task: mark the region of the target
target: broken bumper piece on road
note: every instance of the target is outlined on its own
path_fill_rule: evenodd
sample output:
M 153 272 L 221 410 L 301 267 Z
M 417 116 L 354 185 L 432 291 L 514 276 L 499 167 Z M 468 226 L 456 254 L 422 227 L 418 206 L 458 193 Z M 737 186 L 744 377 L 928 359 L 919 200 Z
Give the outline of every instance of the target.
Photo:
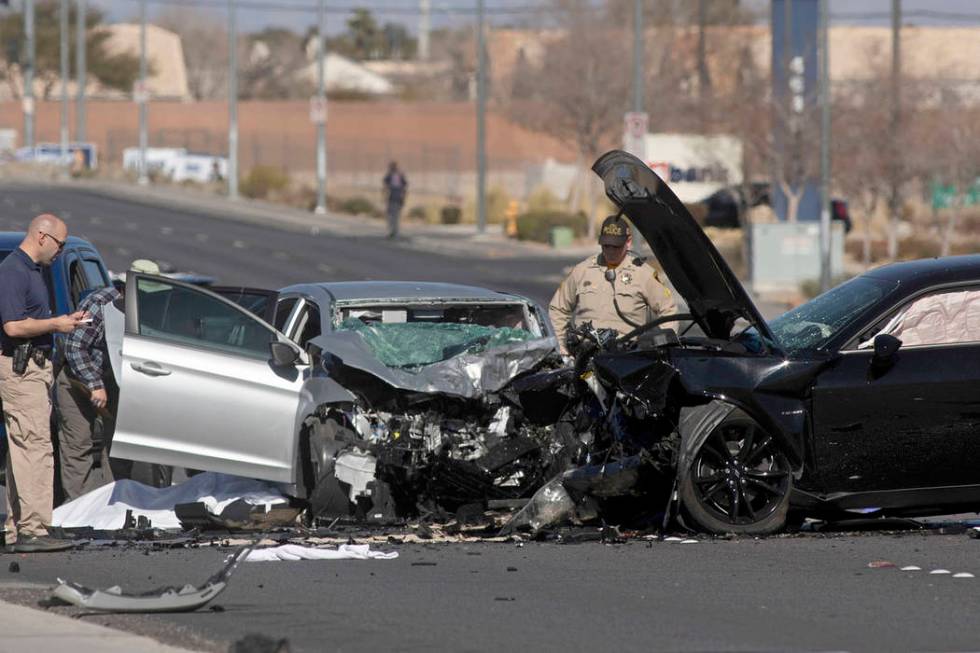
M 223 591 L 236 568 L 253 551 L 253 546 L 247 546 L 238 550 L 229 557 L 221 571 L 210 578 L 202 585 L 198 587 L 189 584 L 182 587 L 169 586 L 146 592 L 135 594 L 124 592 L 118 585 L 103 590 L 90 588 L 58 578 L 59 585 L 53 591 L 54 597 L 73 605 L 91 610 L 113 612 L 145 613 L 160 612 L 186 612 L 193 611 L 207 604 Z

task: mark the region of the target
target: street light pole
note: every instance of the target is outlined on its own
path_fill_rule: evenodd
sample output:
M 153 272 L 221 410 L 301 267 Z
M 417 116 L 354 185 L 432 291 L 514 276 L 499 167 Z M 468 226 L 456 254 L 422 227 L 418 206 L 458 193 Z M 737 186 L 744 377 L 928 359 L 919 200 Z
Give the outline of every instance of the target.
M 32 148 L 35 144 L 35 113 L 34 80 L 35 56 L 36 52 L 35 29 L 35 11 L 34 0 L 25 0 L 24 15 L 26 42 L 26 63 L 24 69 L 24 97 L 23 101 L 25 145 Z
M 325 0 L 318 0 L 317 29 L 317 103 L 315 119 L 317 127 L 317 200 L 314 213 L 322 215 L 326 213 L 326 174 L 327 162 L 326 139 L 326 106 L 325 73 Z
M 237 29 L 235 7 L 235 0 L 228 0 L 229 42 L 229 95 L 228 99 L 229 119 L 228 146 L 228 195 L 230 199 L 237 200 L 239 195 L 238 180 L 238 117 L 237 41 Z
M 148 184 L 147 149 L 148 145 L 147 122 L 147 102 L 148 98 L 147 79 L 147 50 L 146 33 L 147 27 L 146 4 L 147 0 L 140 0 L 140 31 L 139 35 L 140 41 L 139 84 L 135 99 L 138 105 L 139 115 L 139 145 L 138 184 L 143 185 Z
M 76 35 L 76 78 L 77 82 L 76 117 L 76 141 L 83 142 L 87 139 L 87 124 L 86 105 L 87 63 L 86 59 L 87 33 L 86 19 L 87 11 L 87 0 L 77 0 Z
M 829 15 L 828 8 L 829 0 L 820 0 L 819 12 L 820 10 L 819 25 L 820 82 L 819 91 L 821 116 L 820 141 L 820 200 L 821 204 L 820 221 L 821 236 L 820 241 L 821 266 L 820 285 L 822 291 L 828 291 L 832 285 L 831 272 L 831 242 L 830 187 L 831 96 L 829 65 Z
M 69 0 L 60 0 L 60 59 L 61 83 L 60 147 L 60 155 L 63 161 L 68 154 L 69 136 L 69 102 L 68 83 L 70 74 L 69 61 Z
M 633 78 L 633 111 L 639 113 L 643 111 L 645 90 L 644 85 L 643 56 L 644 49 L 643 36 L 643 0 L 634 0 Z
M 485 149 L 486 133 L 486 63 L 485 40 L 485 19 L 484 0 L 477 0 L 477 15 L 478 19 L 477 32 L 477 134 L 477 223 L 478 233 L 483 234 L 486 229 L 486 153 Z

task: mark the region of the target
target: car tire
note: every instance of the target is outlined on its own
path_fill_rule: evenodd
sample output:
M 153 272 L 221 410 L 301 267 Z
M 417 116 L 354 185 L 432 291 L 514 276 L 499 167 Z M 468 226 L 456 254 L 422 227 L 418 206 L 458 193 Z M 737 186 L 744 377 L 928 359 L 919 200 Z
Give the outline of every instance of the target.
M 698 530 L 714 534 L 765 535 L 781 531 L 786 524 L 793 478 L 790 464 L 776 441 L 753 420 L 742 414 L 736 414 L 717 426 L 698 450 L 679 487 L 682 516 L 685 524 Z
M 346 445 L 341 441 L 343 436 L 351 432 L 329 417 L 325 421 L 314 424 L 309 430 L 307 436 L 307 444 L 309 471 L 308 488 L 311 520 L 318 518 L 333 518 L 349 516 L 353 510 L 343 484 L 335 476 L 334 463 L 337 453 Z

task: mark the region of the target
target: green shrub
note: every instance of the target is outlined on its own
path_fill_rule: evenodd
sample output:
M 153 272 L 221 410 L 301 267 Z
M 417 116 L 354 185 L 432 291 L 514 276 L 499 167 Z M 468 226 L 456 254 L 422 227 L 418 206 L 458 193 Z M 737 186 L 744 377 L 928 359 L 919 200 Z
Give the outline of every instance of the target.
M 554 210 L 547 211 L 529 211 L 517 217 L 517 239 L 522 240 L 527 240 L 546 243 L 550 241 L 551 228 L 559 226 L 570 227 L 576 237 L 585 236 L 588 226 L 586 214 L 582 213 L 571 213 Z
M 420 205 L 416 205 L 411 208 L 407 213 L 407 217 L 411 219 L 421 220 L 425 220 L 427 217 L 427 212 L 426 207 Z
M 493 187 L 487 192 L 486 199 L 486 214 L 487 222 L 491 224 L 498 224 L 504 222 L 506 218 L 506 212 L 511 199 L 508 193 L 503 189 L 499 187 Z
M 371 217 L 379 218 L 383 216 L 382 211 L 370 200 L 361 196 L 344 199 L 340 204 L 339 208 L 340 212 L 357 215 L 367 215 Z
M 253 167 L 248 175 L 240 180 L 240 191 L 242 195 L 255 199 L 264 199 L 275 193 L 285 190 L 290 184 L 289 176 L 280 169 L 272 166 L 260 166 Z
M 544 212 L 549 211 L 558 211 L 563 203 L 546 187 L 539 187 L 530 194 L 527 200 L 528 213 Z
M 443 224 L 459 224 L 462 219 L 462 209 L 458 206 L 448 205 L 442 207 L 440 211 L 440 222 Z

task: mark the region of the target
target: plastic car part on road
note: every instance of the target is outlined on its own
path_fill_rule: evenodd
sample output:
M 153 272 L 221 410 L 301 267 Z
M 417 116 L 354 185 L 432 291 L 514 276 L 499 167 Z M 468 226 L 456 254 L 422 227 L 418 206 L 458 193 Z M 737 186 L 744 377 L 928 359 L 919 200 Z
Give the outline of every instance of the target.
M 241 548 L 229 556 L 222 570 L 210 578 L 202 585 L 198 587 L 189 584 L 182 587 L 169 586 L 148 592 L 136 594 L 125 593 L 118 585 L 103 590 L 92 589 L 58 578 L 59 585 L 53 590 L 53 596 L 74 605 L 91 610 L 115 612 L 145 613 L 158 612 L 186 612 L 195 610 L 207 604 L 225 589 L 229 579 L 237 567 L 255 547 L 251 545 Z

